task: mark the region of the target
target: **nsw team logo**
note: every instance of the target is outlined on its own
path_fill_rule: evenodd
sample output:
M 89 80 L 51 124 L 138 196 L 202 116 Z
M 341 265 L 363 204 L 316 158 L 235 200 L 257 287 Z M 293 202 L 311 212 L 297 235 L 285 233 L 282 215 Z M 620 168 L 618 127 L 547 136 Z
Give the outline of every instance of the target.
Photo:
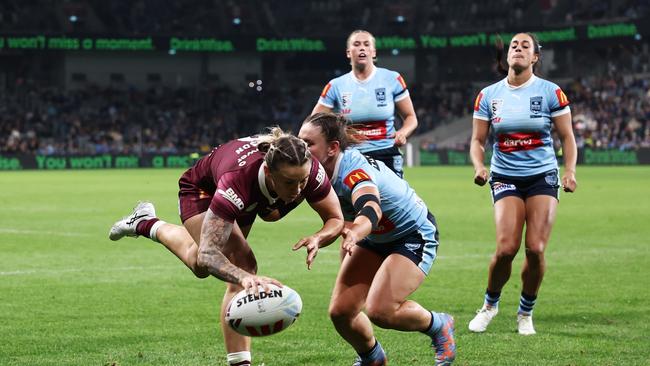
M 556 173 L 550 173 L 545 176 L 545 180 L 548 185 L 553 186 L 557 186 L 558 184 L 558 177 Z
M 531 118 L 536 118 L 541 117 L 542 105 L 543 96 L 535 96 L 534 97 L 530 97 L 530 106 Z
M 376 88 L 375 90 L 375 94 L 377 102 L 377 106 L 379 107 L 388 105 L 386 103 L 386 89 L 384 88 Z
M 503 99 L 492 99 L 490 104 L 491 106 L 491 112 L 493 116 L 496 116 L 500 114 L 502 110 L 503 106 Z

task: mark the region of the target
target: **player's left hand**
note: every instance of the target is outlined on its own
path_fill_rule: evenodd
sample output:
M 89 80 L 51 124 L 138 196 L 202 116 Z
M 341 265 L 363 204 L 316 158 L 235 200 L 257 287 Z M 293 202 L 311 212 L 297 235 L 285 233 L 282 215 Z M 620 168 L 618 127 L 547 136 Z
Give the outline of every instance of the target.
M 400 131 L 397 131 L 395 134 L 394 145 L 398 147 L 405 145 L 407 141 L 407 137 L 405 133 Z
M 566 192 L 575 192 L 575 191 L 577 187 L 577 182 L 575 177 L 575 173 L 571 171 L 567 171 L 563 174 L 562 178 L 562 182 L 563 190 Z
M 309 271 L 313 262 L 318 253 L 320 241 L 317 236 L 313 235 L 311 236 L 300 239 L 293 247 L 292 250 L 296 251 L 302 247 L 306 247 L 307 251 L 306 263 Z

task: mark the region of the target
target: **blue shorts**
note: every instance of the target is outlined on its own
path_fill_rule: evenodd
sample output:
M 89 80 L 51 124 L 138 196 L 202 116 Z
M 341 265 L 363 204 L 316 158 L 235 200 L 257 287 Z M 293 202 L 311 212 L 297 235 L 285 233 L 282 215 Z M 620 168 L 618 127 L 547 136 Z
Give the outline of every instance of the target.
M 403 157 L 401 153 L 397 147 L 394 146 L 389 148 L 364 152 L 363 154 L 371 157 L 376 160 L 381 161 L 390 169 L 394 172 L 401 178 L 403 178 Z
M 506 176 L 495 173 L 491 173 L 489 181 L 491 188 L 493 203 L 505 197 L 511 196 L 515 196 L 524 200 L 528 197 L 536 195 L 548 195 L 558 199 L 560 186 L 559 181 L 559 171 L 554 169 L 544 173 L 532 176 L 518 177 Z
M 434 215 L 428 212 L 428 220 L 424 225 L 402 237 L 394 241 L 385 243 L 380 243 L 374 242 L 366 238 L 356 244 L 385 258 L 394 253 L 399 254 L 409 259 L 427 275 L 430 271 L 431 267 L 437 256 L 439 235 Z

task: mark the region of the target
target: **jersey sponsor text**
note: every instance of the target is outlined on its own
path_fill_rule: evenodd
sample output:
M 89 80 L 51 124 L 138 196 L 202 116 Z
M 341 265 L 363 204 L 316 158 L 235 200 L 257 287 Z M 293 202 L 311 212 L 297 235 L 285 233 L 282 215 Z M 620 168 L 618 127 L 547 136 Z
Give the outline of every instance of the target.
M 499 134 L 498 137 L 498 144 L 500 152 L 509 152 L 535 149 L 543 146 L 544 144 L 542 140 L 540 132 L 535 132 L 531 133 L 521 133 Z

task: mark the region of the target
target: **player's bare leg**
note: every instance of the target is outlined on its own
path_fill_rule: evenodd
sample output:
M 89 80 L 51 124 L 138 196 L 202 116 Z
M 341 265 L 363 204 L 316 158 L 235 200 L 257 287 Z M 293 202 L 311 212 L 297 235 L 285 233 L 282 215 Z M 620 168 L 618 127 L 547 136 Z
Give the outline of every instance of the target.
M 338 333 L 359 353 L 367 352 L 374 346 L 375 342 L 372 325 L 366 314 L 362 312 L 369 289 L 376 271 L 382 263 L 382 259 L 375 253 L 361 247 L 356 246 L 351 255 L 344 257 L 333 292 L 329 310 L 330 317 Z

